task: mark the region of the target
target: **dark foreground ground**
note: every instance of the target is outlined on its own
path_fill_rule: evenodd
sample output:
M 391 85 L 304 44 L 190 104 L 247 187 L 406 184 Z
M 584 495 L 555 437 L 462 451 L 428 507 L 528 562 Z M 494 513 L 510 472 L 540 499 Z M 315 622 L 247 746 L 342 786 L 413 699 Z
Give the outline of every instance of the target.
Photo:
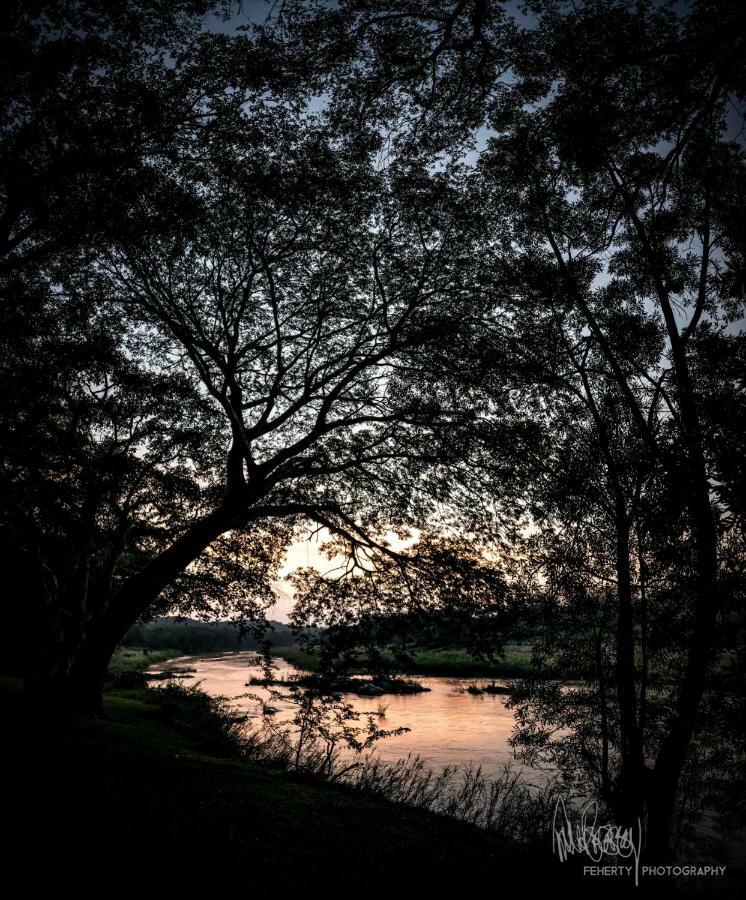
M 651 892 L 596 879 L 582 879 L 567 865 L 554 862 L 550 846 L 520 851 L 482 831 L 442 817 L 359 796 L 344 789 L 206 751 L 199 739 L 165 720 L 153 694 L 134 691 L 108 694 L 105 720 L 74 720 L 58 726 L 23 714 L 17 692 L 6 682 L 2 695 L 3 717 L 9 727 L 4 768 L 4 817 L 11 837 L 3 842 L 3 879 L 7 888 L 16 878 L 18 887 L 5 896 L 142 897 L 220 898 L 228 893 L 248 897 L 318 895 L 325 897 L 461 895 L 501 898 L 655 896 L 668 895 L 659 883 Z

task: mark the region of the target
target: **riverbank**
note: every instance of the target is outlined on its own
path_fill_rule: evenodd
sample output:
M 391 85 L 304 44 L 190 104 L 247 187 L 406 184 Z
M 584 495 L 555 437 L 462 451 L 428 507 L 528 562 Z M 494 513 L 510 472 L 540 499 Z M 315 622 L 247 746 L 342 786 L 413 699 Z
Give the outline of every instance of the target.
M 182 650 L 174 648 L 168 648 L 155 650 L 144 648 L 120 647 L 115 650 L 110 662 L 108 672 L 110 683 L 114 684 L 120 682 L 128 676 L 141 673 L 151 666 L 184 655 Z
M 725 884 L 691 884 L 679 895 L 672 881 L 655 879 L 636 890 L 625 878 L 583 876 L 584 856 L 560 864 L 552 854 L 550 835 L 532 844 L 518 843 L 512 833 L 486 831 L 450 818 L 350 790 L 341 785 L 236 757 L 223 733 L 205 725 L 191 703 L 182 704 L 180 697 L 204 694 L 179 688 L 110 690 L 104 696 L 105 718 L 74 718 L 61 723 L 23 706 L 19 678 L 0 677 L 0 713 L 7 728 L 4 801 L 10 836 L 4 843 L 7 880 L 17 880 L 36 896 L 69 892 L 82 900 L 112 896 L 151 898 L 180 895 L 191 900 L 220 900 L 229 891 L 276 899 L 286 891 L 310 891 L 329 898 L 386 894 L 393 898 L 454 890 L 484 893 L 485 885 L 500 897 L 524 900 L 566 893 L 576 898 L 619 897 L 739 896 Z
M 504 658 L 487 661 L 478 661 L 464 649 L 457 647 L 433 648 L 415 648 L 409 652 L 411 663 L 401 667 L 401 674 L 461 677 L 508 678 L 528 677 L 532 672 L 531 658 L 532 650 L 530 643 L 506 645 Z M 273 653 L 302 669 L 316 671 L 319 667 L 319 654 L 298 646 L 273 648 Z M 384 649 L 382 656 L 384 662 L 395 668 L 393 655 Z M 359 662 L 359 671 L 363 671 L 371 661 L 362 656 Z
M 531 674 L 531 646 L 526 643 L 506 646 L 505 658 L 488 662 L 477 661 L 463 649 L 456 647 L 414 650 L 411 655 L 412 664 L 404 667 L 402 674 L 428 676 L 495 678 L 526 677 Z M 156 649 L 129 647 L 118 647 L 113 656 L 109 671 L 115 679 L 133 672 L 143 672 L 152 665 L 186 655 L 185 650 L 172 648 Z M 299 646 L 273 646 L 272 653 L 299 668 L 312 672 L 319 670 L 319 654 Z M 362 656 L 359 667 L 353 670 L 357 674 L 363 674 L 371 661 Z M 200 655 L 207 656 L 233 651 L 226 648 L 222 650 L 204 651 Z M 393 655 L 384 650 L 382 654 L 383 659 L 393 666 Z
M 355 890 L 367 893 L 377 884 L 390 896 L 454 887 L 475 890 L 493 882 L 500 897 L 538 897 L 570 873 L 552 861 L 551 849 L 507 846 L 500 837 L 443 817 L 349 792 L 342 787 L 237 759 L 160 703 L 157 691 L 134 689 L 109 692 L 105 698 L 106 719 L 76 719 L 57 726 L 23 719 L 17 695 L 3 693 L 4 719 L 14 721 L 16 741 L 11 749 L 15 801 L 9 810 L 17 840 L 14 856 L 18 861 L 27 851 L 45 864 L 32 870 L 35 894 L 45 891 L 44 878 L 48 875 L 57 893 L 74 884 L 77 897 L 136 891 L 139 896 L 154 896 L 163 890 L 193 898 L 218 898 L 225 891 L 259 892 L 259 896 L 312 888 L 331 898 Z

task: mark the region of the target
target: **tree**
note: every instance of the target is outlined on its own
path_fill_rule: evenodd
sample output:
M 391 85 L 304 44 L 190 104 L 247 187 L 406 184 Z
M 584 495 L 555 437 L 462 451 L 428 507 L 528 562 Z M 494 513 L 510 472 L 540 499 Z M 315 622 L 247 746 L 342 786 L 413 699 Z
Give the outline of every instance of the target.
M 205 490 L 194 477 L 194 466 L 210 458 L 211 450 L 195 423 L 205 416 L 205 405 L 182 376 L 145 370 L 125 350 L 122 323 L 104 311 L 92 316 L 89 308 L 57 294 L 51 299 L 41 294 L 33 308 L 28 300 L 5 319 L 2 338 L 3 412 L 3 556 L 11 640 L 22 645 L 29 690 L 46 700 L 59 703 L 88 628 L 104 612 L 123 573 L 136 568 L 170 540 L 190 511 L 205 504 Z M 198 592 L 224 611 L 251 613 L 246 594 L 271 602 L 266 569 L 277 563 L 269 549 L 253 547 L 235 538 L 223 542 L 178 586 L 180 609 L 189 610 L 191 594 Z M 238 565 L 241 552 L 250 554 L 245 564 Z
M 563 4 L 539 4 L 538 41 L 524 57 L 525 89 L 493 124 L 499 133 L 484 160 L 485 177 L 492 182 L 500 219 L 512 214 L 524 252 L 522 272 L 529 293 L 544 304 L 565 350 L 573 390 L 586 407 L 614 511 L 616 606 L 615 675 L 619 715 L 623 819 L 634 820 L 646 806 L 648 851 L 655 857 L 664 855 L 674 814 L 679 782 L 694 735 L 709 670 L 717 652 L 717 620 L 727 606 L 722 542 L 734 539 L 732 513 L 727 504 L 729 477 L 709 442 L 708 379 L 702 379 L 701 354 L 714 343 L 727 360 L 739 343 L 727 330 L 743 313 L 741 236 L 730 211 L 734 197 L 744 197 L 744 149 L 729 135 L 726 114 L 731 97 L 743 89 L 739 30 L 724 13 L 716 18 L 708 5 L 696 5 L 683 17 L 663 8 L 599 2 L 568 10 Z M 650 479 L 662 478 L 674 518 L 682 517 L 678 544 L 687 551 L 682 597 L 687 623 L 687 646 L 678 695 L 659 742 L 645 745 L 641 727 L 644 702 L 635 654 L 634 590 L 642 603 L 644 576 L 633 556 L 632 538 Z M 742 404 L 741 386 L 729 378 L 727 362 L 720 381 L 738 407 Z M 637 458 L 637 479 L 625 473 L 631 455 Z M 656 762 L 651 774 L 643 764 L 653 756 Z M 557 386 L 568 391 L 567 373 Z M 656 555 L 648 543 L 642 554 Z
M 609 0 L 573 3 L 546 1 L 527 5 L 521 26 L 494 3 L 341 4 L 329 16 L 338 29 L 326 47 L 349 75 L 334 99 L 352 114 L 376 108 L 387 121 L 398 148 L 419 141 L 432 153 L 463 153 L 486 126 L 495 136 L 480 161 L 484 184 L 475 207 L 492 209 L 496 235 L 483 248 L 497 258 L 493 315 L 482 341 L 515 330 L 519 373 L 538 349 L 545 373 L 528 375 L 528 384 L 553 372 L 554 383 L 540 396 L 534 419 L 555 422 L 552 406 L 559 404 L 582 431 L 577 463 L 594 473 L 597 508 L 577 518 L 580 533 L 601 523 L 609 542 L 603 554 L 616 582 L 614 681 L 618 700 L 620 769 L 616 806 L 622 820 L 633 821 L 646 809 L 649 853 L 665 856 L 682 771 L 696 730 L 709 669 L 718 649 L 717 621 L 733 604 L 733 546 L 742 546 L 732 449 L 743 442 L 728 428 L 722 452 L 710 440 L 718 428 L 706 405 L 713 389 L 734 411 L 742 409 L 742 382 L 733 374 L 743 351 L 732 327 L 743 314 L 743 230 L 735 214 L 743 199 L 742 99 L 744 82 L 742 12 L 728 4 L 695 2 L 683 8 Z M 681 687 L 661 737 L 645 743 L 636 644 L 641 639 L 635 604 L 643 602 L 645 571 L 665 572 L 681 594 L 688 644 L 679 678 Z M 675 524 L 674 538 L 655 548 L 663 522 Z M 501 364 L 494 386 L 501 397 L 510 383 Z M 720 363 L 714 378 L 704 378 L 703 358 Z M 539 490 L 554 459 L 538 466 Z M 355 52 L 364 60 L 355 71 L 344 67 Z M 679 560 L 675 572 L 663 563 L 669 550 Z M 564 519 L 569 510 L 554 497 L 555 513 Z M 650 778 L 644 756 L 657 758 Z M 593 470 L 591 452 L 604 468 Z
M 205 84 L 205 55 L 210 41 L 200 32 L 203 15 L 218 4 L 206 2 L 179 4 L 150 4 L 147 9 L 124 2 L 102 3 L 92 0 L 80 4 L 10 2 L 2 7 L 2 88 L 0 92 L 3 125 L 0 140 L 0 215 L 1 274 L 6 277 L 32 270 L 55 252 L 78 248 L 100 231 L 115 230 L 126 221 L 131 196 L 151 189 L 154 164 L 181 127 L 198 118 Z
M 115 312 L 97 307 L 90 296 L 67 297 L 60 285 L 60 264 L 73 259 L 84 267 L 99 243 L 135 227 L 140 234 L 167 227 L 158 215 L 187 216 L 189 198 L 163 176 L 188 135 L 212 122 L 210 99 L 252 87 L 261 92 L 278 72 L 277 57 L 261 47 L 256 33 L 229 36 L 202 30 L 205 13 L 224 9 L 216 3 L 158 4 L 92 3 L 12 4 L 3 6 L 3 126 L 0 141 L 0 274 L 3 305 L 3 486 L 7 501 L 3 515 L 3 558 L 11 577 L 11 614 L 33 647 L 29 685 L 59 703 L 67 693 L 85 693 L 93 705 L 102 675 L 100 662 L 92 684 L 83 664 L 75 675 L 74 664 L 94 621 L 105 610 L 122 574 L 168 542 L 174 521 L 199 504 L 204 491 L 192 471 L 210 451 L 186 417 L 201 418 L 205 407 L 183 378 L 148 368 Z M 209 595 L 219 573 L 235 586 L 241 547 L 228 535 L 180 585 L 182 607 L 190 604 L 187 584 Z M 274 564 L 258 533 L 248 543 L 258 567 Z M 254 579 L 250 563 L 239 571 L 242 580 L 267 598 L 266 578 Z M 291 66 L 284 63 L 278 97 L 295 82 Z M 147 196 L 149 218 L 135 221 L 135 206 Z M 246 590 L 225 589 L 221 593 L 228 607 Z M 167 183 L 169 204 L 160 202 Z
M 129 351 L 146 370 L 176 375 L 177 372 L 201 406 L 192 421 L 208 448 L 204 458 L 191 461 L 204 503 L 185 514 L 176 538 L 135 571 L 117 570 L 116 585 L 100 616 L 89 623 L 75 666 L 98 688 L 112 649 L 135 620 L 223 534 L 263 535 L 278 522 L 296 525 L 303 518 L 364 543 L 393 523 L 402 528 L 420 522 L 448 490 L 448 482 L 440 476 L 429 486 L 425 472 L 461 463 L 449 447 L 443 430 L 469 413 L 406 389 L 398 371 L 417 348 L 456 330 L 475 310 L 465 306 L 459 250 L 469 224 L 460 219 L 450 174 L 374 166 L 373 153 L 381 146 L 374 129 L 353 134 L 332 127 L 306 109 L 269 102 L 252 105 L 232 102 L 219 109 L 210 128 L 196 130 L 167 174 L 187 195 L 196 213 L 172 217 L 170 227 L 124 233 L 98 247 L 97 257 L 60 264 L 56 276 L 73 302 L 90 302 L 125 318 Z M 144 222 L 158 197 L 145 196 L 136 219 Z M 285 532 L 280 523 L 274 546 Z

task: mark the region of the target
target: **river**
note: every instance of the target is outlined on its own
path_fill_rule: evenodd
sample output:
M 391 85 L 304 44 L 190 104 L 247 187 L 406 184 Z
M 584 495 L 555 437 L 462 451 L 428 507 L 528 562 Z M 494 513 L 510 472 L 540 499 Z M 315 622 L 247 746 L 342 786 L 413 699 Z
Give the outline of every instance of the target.
M 514 729 L 514 714 L 507 708 L 504 695 L 474 694 L 467 691 L 468 686 L 482 687 L 488 683 L 486 679 L 427 676 L 415 679 L 429 691 L 415 694 L 388 694 L 381 697 L 363 697 L 347 692 L 342 698 L 358 712 L 378 712 L 379 703 L 385 710 L 385 716 L 376 718 L 377 727 L 388 730 L 406 726 L 411 731 L 383 739 L 376 744 L 378 756 L 386 762 L 394 762 L 411 754 L 420 756 L 432 768 L 438 770 L 446 766 L 472 764 L 481 766 L 486 777 L 498 775 L 505 764 L 514 761 L 508 741 Z M 184 684 L 197 684 L 210 695 L 227 697 L 236 708 L 258 722 L 260 715 L 260 703 L 244 695 L 257 694 L 278 710 L 276 718 L 280 720 L 291 717 L 293 709 L 291 703 L 270 698 L 267 690 L 260 686 L 246 686 L 251 676 L 262 677 L 254 652 L 236 652 L 209 656 L 186 656 L 152 667 L 149 671 L 164 671 L 174 667 L 194 669 L 193 677 Z M 300 671 L 284 660 L 278 657 L 276 677 L 286 679 Z M 532 781 L 541 780 L 539 772 L 531 770 Z

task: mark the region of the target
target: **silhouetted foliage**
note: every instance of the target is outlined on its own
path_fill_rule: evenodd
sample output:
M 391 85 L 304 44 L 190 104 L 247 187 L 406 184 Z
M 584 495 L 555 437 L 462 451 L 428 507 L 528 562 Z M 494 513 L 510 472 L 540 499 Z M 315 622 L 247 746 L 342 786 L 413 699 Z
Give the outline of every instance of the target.
M 621 823 L 645 819 L 650 857 L 664 859 L 677 826 L 708 801 L 742 784 L 740 738 L 731 697 L 742 688 L 744 562 L 744 262 L 744 12 L 738 4 L 538 0 L 517 11 L 493 0 L 277 3 L 254 25 L 216 29 L 217 3 L 59 3 L 4 6 L 0 151 L 3 453 L 0 552 L 7 578 L 11 629 L 32 645 L 27 686 L 53 705 L 97 710 L 106 666 L 116 645 L 139 620 L 169 612 L 250 621 L 259 634 L 287 546 L 313 529 L 328 531 L 336 570 L 296 572 L 293 629 L 312 628 L 326 670 L 344 672 L 362 652 L 375 670 L 406 659 L 408 643 L 437 622 L 479 659 L 501 654 L 507 635 L 527 627 L 534 638 L 534 671 L 545 677 L 515 685 L 516 749 L 532 762 L 549 761 L 580 789 L 598 794 Z M 565 690 L 550 677 L 569 670 L 583 675 L 583 684 Z

